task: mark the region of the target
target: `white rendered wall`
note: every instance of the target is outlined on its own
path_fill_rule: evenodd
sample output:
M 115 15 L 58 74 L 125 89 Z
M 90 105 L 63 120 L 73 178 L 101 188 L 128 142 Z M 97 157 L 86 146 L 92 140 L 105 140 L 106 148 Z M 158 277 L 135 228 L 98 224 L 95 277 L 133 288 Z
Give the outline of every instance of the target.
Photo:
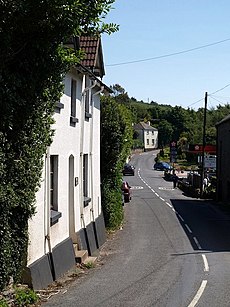
M 65 87 L 64 93 L 60 102 L 64 104 L 64 108 L 60 110 L 60 113 L 54 113 L 55 124 L 53 126 L 55 133 L 50 149 L 50 155 L 58 155 L 58 210 L 62 215 L 56 224 L 50 227 L 51 249 L 69 237 L 69 158 L 71 154 L 74 158 L 74 177 L 78 179 L 79 184 L 74 187 L 74 210 L 75 232 L 78 232 L 83 226 L 81 215 L 83 215 L 85 226 L 93 221 L 92 208 L 96 219 L 101 212 L 100 185 L 100 112 L 99 108 L 100 102 L 99 96 L 94 96 L 95 104 L 97 107 L 93 109 L 93 118 L 89 118 L 89 121 L 81 120 L 81 115 L 85 116 L 82 108 L 81 93 L 83 84 L 82 81 L 82 75 L 78 74 L 73 70 L 66 77 L 64 81 Z M 45 237 L 47 233 L 47 222 L 45 206 L 45 168 L 41 181 L 41 187 L 37 193 L 36 198 L 36 214 L 29 222 L 29 229 L 30 243 L 28 249 L 28 265 L 40 258 L 48 252 L 48 247 Z M 83 209 L 82 198 L 82 186 L 80 183 L 82 179 L 80 152 L 80 137 L 83 130 L 83 154 L 88 154 L 90 158 L 92 153 L 92 161 L 93 171 L 88 172 L 93 176 L 93 181 L 89 176 L 89 192 L 94 194 L 90 195 L 91 201 L 87 207 Z M 70 125 L 71 103 L 71 78 L 77 79 L 77 92 L 76 117 L 79 120 L 74 127 Z M 92 90 L 94 92 L 98 91 L 98 87 Z
M 145 130 L 144 133 L 144 139 L 145 149 L 149 150 L 152 149 L 156 149 L 158 146 L 158 131 L 155 131 L 154 129 L 154 133 L 153 135 L 151 130 Z M 149 144 L 147 144 L 147 139 L 149 140 Z M 152 140 L 154 140 L 154 144 L 153 146 Z

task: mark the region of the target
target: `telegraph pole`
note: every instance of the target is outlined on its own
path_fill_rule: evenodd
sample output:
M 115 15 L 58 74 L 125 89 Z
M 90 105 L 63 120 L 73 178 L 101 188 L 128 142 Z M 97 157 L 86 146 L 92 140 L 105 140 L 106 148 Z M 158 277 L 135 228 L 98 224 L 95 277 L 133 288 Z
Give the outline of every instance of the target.
M 200 195 L 201 199 L 203 195 L 203 188 L 204 172 L 204 160 L 205 154 L 206 138 L 206 122 L 207 106 L 207 100 L 208 94 L 209 93 L 205 92 L 205 104 L 204 109 L 203 126 L 203 135 L 202 158 L 201 176 L 201 180 Z

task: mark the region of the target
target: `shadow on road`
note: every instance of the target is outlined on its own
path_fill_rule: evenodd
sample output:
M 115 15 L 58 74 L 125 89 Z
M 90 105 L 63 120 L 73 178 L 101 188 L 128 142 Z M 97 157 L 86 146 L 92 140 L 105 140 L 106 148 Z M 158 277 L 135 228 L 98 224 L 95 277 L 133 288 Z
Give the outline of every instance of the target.
M 189 239 L 194 250 L 204 250 L 212 252 L 217 252 L 230 251 L 230 240 L 229 236 L 230 230 L 230 215 L 222 212 L 218 210 L 212 205 L 208 201 L 200 200 L 184 200 L 172 199 L 171 202 L 176 212 L 178 219 L 182 226 Z

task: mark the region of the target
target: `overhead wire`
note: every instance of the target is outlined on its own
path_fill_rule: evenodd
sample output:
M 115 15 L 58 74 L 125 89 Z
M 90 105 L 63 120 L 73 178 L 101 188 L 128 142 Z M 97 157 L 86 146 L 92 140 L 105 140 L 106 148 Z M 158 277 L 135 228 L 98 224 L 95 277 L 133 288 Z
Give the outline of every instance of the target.
M 230 104 L 228 102 L 222 101 L 221 101 L 214 96 L 213 95 L 209 95 L 211 99 L 212 99 L 218 102 L 222 105 L 226 104 Z
M 230 86 L 230 83 L 221 88 L 207 95 L 210 97 L 211 97 L 217 101 L 219 102 L 221 102 L 216 99 L 214 98 L 213 97 L 212 95 L 221 91 Z M 193 103 L 187 106 L 188 107 L 189 107 L 196 104 L 197 103 L 202 101 L 203 100 L 205 99 L 203 98 L 200 99 Z
M 223 40 L 215 42 L 200 46 L 184 50 L 173 53 L 162 55 L 154 57 L 147 58 L 130 61 L 123 62 L 117 63 L 115 63 L 104 65 L 108 67 L 126 65 L 131 64 L 148 61 L 155 60 L 159 59 L 173 56 L 190 52 L 201 49 L 209 47 L 215 45 L 223 43 L 230 40 L 230 38 L 228 38 Z
M 225 86 L 219 89 L 214 92 L 213 92 L 210 94 L 208 95 L 212 95 L 216 93 L 221 91 L 230 86 L 230 83 Z
M 209 47 L 215 45 L 223 43 L 227 41 L 230 41 L 230 38 L 229 38 L 222 40 L 204 45 L 188 49 L 173 53 L 162 55 L 154 57 L 136 60 L 123 62 L 110 64 L 104 65 L 108 67 L 124 65 L 131 64 L 148 61 L 155 60 L 162 58 L 170 57 L 173 56 L 190 52 L 201 49 Z M 208 95 L 209 96 L 221 91 L 230 86 L 230 83 Z M 189 107 L 198 103 L 199 102 L 200 102 L 205 98 L 202 98 L 189 105 L 186 107 Z

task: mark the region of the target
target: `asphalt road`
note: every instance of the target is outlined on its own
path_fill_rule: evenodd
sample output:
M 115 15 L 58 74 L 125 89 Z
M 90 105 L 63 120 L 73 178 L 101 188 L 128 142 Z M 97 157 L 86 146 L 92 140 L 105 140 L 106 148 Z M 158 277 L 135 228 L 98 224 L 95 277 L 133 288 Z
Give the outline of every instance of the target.
M 185 196 L 180 189 L 173 189 L 173 184 L 164 180 L 162 171 L 156 171 L 151 168 L 154 163 L 155 153 L 150 152 L 133 156 L 132 161 L 136 168 L 136 176 L 126 176 L 126 179 L 132 187 L 132 199 L 130 203 L 125 204 L 125 222 L 122 230 L 118 231 L 113 240 L 106 243 L 102 250 L 107 255 L 99 266 L 91 271 L 85 276 L 74 281 L 65 294 L 53 296 L 44 306 L 81 306 L 120 307 L 126 306 L 145 307 L 149 306 L 170 307 L 191 307 L 195 306 L 204 307 L 230 307 L 230 240 L 229 236 L 230 230 L 230 217 L 219 211 L 210 202 Z

